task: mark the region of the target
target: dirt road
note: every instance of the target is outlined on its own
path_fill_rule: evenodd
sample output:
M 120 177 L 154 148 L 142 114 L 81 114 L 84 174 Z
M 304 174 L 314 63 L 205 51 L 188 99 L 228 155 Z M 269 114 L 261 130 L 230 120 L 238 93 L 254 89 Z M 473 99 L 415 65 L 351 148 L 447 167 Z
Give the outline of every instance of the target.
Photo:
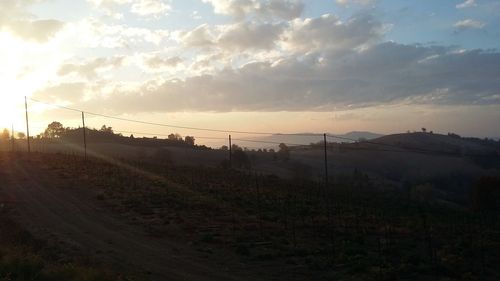
M 21 161 L 7 155 L 0 155 L 0 187 L 4 195 L 4 199 L 14 203 L 14 217 L 29 231 L 36 237 L 48 241 L 68 250 L 78 252 L 90 257 L 98 262 L 129 273 L 134 273 L 152 280 L 250 280 L 243 265 L 233 264 L 229 267 L 223 263 L 201 257 L 199 253 L 183 243 L 176 242 L 149 236 L 139 227 L 128 224 L 99 205 L 91 194 L 83 190 L 72 188 L 62 188 L 56 185 L 52 186 L 39 180 L 42 177 L 50 177 L 38 169 L 36 165 L 25 160 Z

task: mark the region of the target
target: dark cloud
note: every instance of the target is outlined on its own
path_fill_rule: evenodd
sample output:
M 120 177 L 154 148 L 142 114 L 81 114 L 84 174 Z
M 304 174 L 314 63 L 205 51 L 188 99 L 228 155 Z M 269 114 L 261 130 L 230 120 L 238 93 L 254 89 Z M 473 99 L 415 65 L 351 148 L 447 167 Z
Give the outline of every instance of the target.
M 139 89 L 133 90 L 118 89 L 104 97 L 88 101 L 85 107 L 103 110 L 112 110 L 120 113 L 182 111 L 321 111 L 352 108 L 391 103 L 431 104 L 436 105 L 500 104 L 500 81 L 497 76 L 500 71 L 500 53 L 477 50 L 457 52 L 453 48 L 413 46 L 388 42 L 379 44 L 361 52 L 339 58 L 333 57 L 324 57 L 290 58 L 277 63 L 261 62 L 248 64 L 238 69 L 226 69 L 215 74 L 170 80 L 161 83 L 152 81 L 144 83 Z

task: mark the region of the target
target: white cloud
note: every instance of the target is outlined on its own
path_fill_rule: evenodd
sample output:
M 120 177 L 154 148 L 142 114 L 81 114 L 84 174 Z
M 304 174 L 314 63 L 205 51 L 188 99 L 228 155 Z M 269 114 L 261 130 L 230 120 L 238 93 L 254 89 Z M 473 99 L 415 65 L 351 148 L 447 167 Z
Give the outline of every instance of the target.
M 264 18 L 277 18 L 289 20 L 299 17 L 302 13 L 304 8 L 304 5 L 301 0 L 201 0 L 205 3 L 211 4 L 214 8 L 214 12 L 220 14 L 228 15 L 240 20 L 245 18 L 248 16 L 254 16 Z
M 153 0 L 140 0 L 133 3 L 131 7 L 131 12 L 141 16 L 152 16 L 157 17 L 168 14 L 172 9 L 171 5 L 171 1 Z
M 11 22 L 7 28 L 9 30 L 15 35 L 25 39 L 32 40 L 39 42 L 45 42 L 52 38 L 57 33 L 61 30 L 65 23 L 55 20 L 37 20 L 29 21 L 17 20 Z
M 126 25 L 116 24 L 107 24 L 95 19 L 89 18 L 73 24 L 68 28 L 73 33 L 78 35 L 76 39 L 82 47 L 93 48 L 99 47 L 112 49 L 117 48 L 123 48 L 144 47 L 144 44 L 152 44 L 156 46 L 169 39 L 169 33 L 167 30 L 132 27 Z
M 284 43 L 287 48 L 295 51 L 304 53 L 316 51 L 329 52 L 349 52 L 353 50 L 366 48 L 371 43 L 380 40 L 384 32 L 384 26 L 379 22 L 369 15 L 359 16 L 351 18 L 345 22 L 340 21 L 340 19 L 333 15 L 327 14 L 318 18 L 310 19 L 297 19 L 292 22 L 291 26 L 286 32 L 284 36 Z
M 104 58 L 98 58 L 79 64 L 69 63 L 62 65 L 58 72 L 59 76 L 64 76 L 69 75 L 74 73 L 79 75 L 88 79 L 95 79 L 99 73 L 116 68 L 121 67 L 125 61 L 125 57 L 121 56 L 114 56 L 116 57 Z
M 49 85 L 42 89 L 35 92 L 33 95 L 35 98 L 42 97 L 45 101 L 56 102 L 75 102 L 80 100 L 84 97 L 86 90 L 86 83 L 80 82 L 71 82 L 69 83 L 63 83 L 59 84 Z
M 467 0 L 464 2 L 456 5 L 457 10 L 458 9 L 461 9 L 473 7 L 477 6 L 476 2 L 474 1 L 476 0 Z
M 480 29 L 484 27 L 485 25 L 485 23 L 476 20 L 470 19 L 464 19 L 466 20 L 462 20 L 455 23 L 454 26 L 456 28 L 459 30 L 474 29 Z
M 2 0 L 0 3 L 0 31 L 7 31 L 18 37 L 28 40 L 37 41 L 35 42 L 43 43 L 54 37 L 56 33 L 60 31 L 64 25 L 64 23 L 60 21 L 52 19 L 39 19 L 29 13 L 28 9 L 30 5 L 35 3 L 37 1 L 31 0 Z
M 209 25 L 203 24 L 190 31 L 177 31 L 173 33 L 173 38 L 182 43 L 186 46 L 191 47 L 205 47 L 213 45 L 215 39 L 212 31 Z
M 184 67 L 183 63 L 184 59 L 178 56 L 164 56 L 160 54 L 156 53 L 157 54 L 144 54 L 140 56 L 140 60 L 139 62 L 143 70 L 150 72 L 160 72 L 164 75 L 169 72 L 178 70 Z
M 119 19 L 123 17 L 121 13 L 117 11 L 119 8 L 126 5 L 130 7 L 130 12 L 137 15 L 145 17 L 154 16 L 152 17 L 158 18 L 164 15 L 167 15 L 172 8 L 171 4 L 171 0 L 86 0 L 89 2 L 96 8 L 104 12 L 108 15 L 114 18 Z

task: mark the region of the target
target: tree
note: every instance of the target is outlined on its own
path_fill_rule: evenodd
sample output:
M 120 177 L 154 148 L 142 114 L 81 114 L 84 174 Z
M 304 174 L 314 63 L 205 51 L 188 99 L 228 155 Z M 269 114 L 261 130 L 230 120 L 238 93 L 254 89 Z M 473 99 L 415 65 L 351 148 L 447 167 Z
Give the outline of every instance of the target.
M 112 128 L 113 127 L 108 127 L 105 125 L 103 125 L 100 130 L 100 132 L 109 133 L 109 134 L 113 134 L 114 132 Z
M 51 123 L 50 123 L 42 135 L 46 138 L 59 138 L 64 134 L 66 130 L 60 122 L 55 121 Z
M 222 145 L 220 149 L 220 150 L 227 151 L 229 149 L 227 145 Z
M 280 143 L 279 146 L 278 156 L 280 160 L 284 161 L 288 161 L 290 156 L 290 151 L 287 145 L 283 143 Z
M 18 138 L 21 139 L 25 139 L 26 138 L 26 134 L 22 132 L 18 132 L 17 135 Z
M 195 144 L 195 138 L 192 136 L 186 136 L 184 142 L 185 140 L 185 143 L 191 146 L 194 146 Z
M 427 129 L 426 128 L 422 128 L 422 132 L 425 133 L 426 133 Z
M 3 129 L 2 134 L 1 132 L 0 139 L 3 140 L 8 140 L 10 137 L 10 133 L 8 129 Z

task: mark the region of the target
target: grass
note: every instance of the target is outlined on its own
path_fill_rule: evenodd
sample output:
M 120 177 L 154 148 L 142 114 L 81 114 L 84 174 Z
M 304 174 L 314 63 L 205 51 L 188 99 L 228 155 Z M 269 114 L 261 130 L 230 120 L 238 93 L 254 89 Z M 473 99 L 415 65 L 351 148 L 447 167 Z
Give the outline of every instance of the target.
M 69 280 L 82 281 L 116 281 L 133 280 L 135 279 L 125 277 L 115 272 L 100 267 L 94 264 L 87 264 L 75 258 L 70 259 L 63 257 L 57 249 L 48 248 L 40 241 L 36 240 L 8 217 L 4 209 L 0 214 L 0 225 L 2 226 L 0 232 L 0 280 L 5 281 L 65 281 Z M 61 259 L 66 259 L 66 261 L 61 261 Z
M 109 205 L 118 213 L 143 225 L 156 235 L 180 240 L 191 244 L 210 258 L 221 254 L 220 249 L 231 251 L 231 257 L 260 270 L 271 280 L 303 280 L 305 276 L 314 280 L 500 280 L 500 272 L 497 266 L 500 262 L 500 230 L 498 214 L 483 216 L 464 207 L 451 207 L 442 204 L 417 201 L 389 184 L 359 174 L 346 176 L 337 180 L 327 189 L 317 182 L 303 179 L 287 180 L 240 171 L 201 167 L 180 167 L 162 163 L 129 161 L 124 165 L 116 165 L 93 159 L 86 162 L 77 157 L 62 155 L 36 155 L 36 161 L 42 163 L 49 176 L 65 176 L 65 186 L 78 186 L 92 189 L 97 199 Z M 26 257 L 29 264 L 29 272 L 50 273 L 49 266 L 39 267 L 38 259 Z M 77 279 L 82 280 L 111 280 L 107 279 Z

